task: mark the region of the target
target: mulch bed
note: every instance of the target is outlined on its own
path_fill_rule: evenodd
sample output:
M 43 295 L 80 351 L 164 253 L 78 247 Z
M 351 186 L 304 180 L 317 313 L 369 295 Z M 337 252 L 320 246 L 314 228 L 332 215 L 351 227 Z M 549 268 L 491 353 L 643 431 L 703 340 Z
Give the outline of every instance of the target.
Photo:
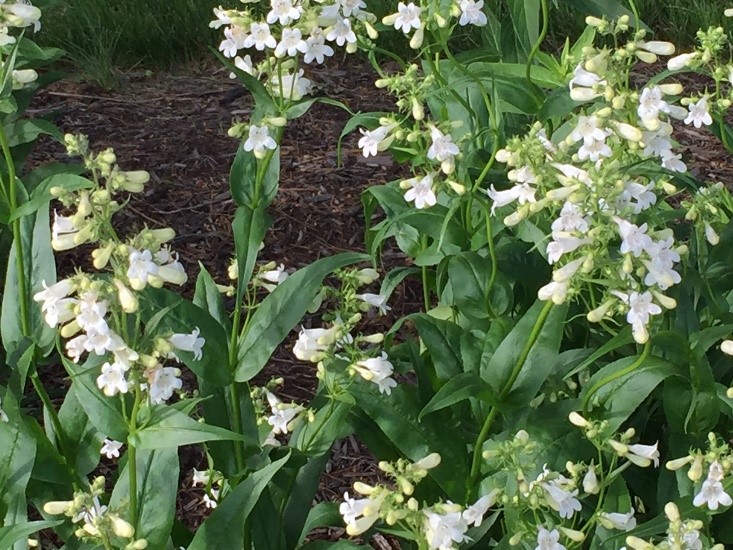
M 94 150 L 113 147 L 123 170 L 148 169 L 152 179 L 142 196 L 136 196 L 116 220 L 125 234 L 143 227 L 173 227 L 177 234 L 173 245 L 191 277 L 182 292 L 190 297 L 200 261 L 219 282 L 226 283 L 226 270 L 233 253 L 231 223 L 235 207 L 229 193 L 228 173 L 239 143 L 225 135 L 233 119 L 247 119 L 253 102 L 218 64 L 191 64 L 169 72 L 128 74 L 120 91 L 102 91 L 82 82 L 64 81 L 38 94 L 30 113 L 39 117 L 53 113 L 62 131 L 87 134 Z M 356 144 L 358 133 L 345 138 L 341 164 L 335 151 L 341 130 L 351 115 L 332 105 L 315 104 L 306 115 L 288 125 L 281 151 L 281 182 L 278 194 L 269 211 L 275 221 L 268 233 L 260 259 L 277 261 L 292 270 L 339 252 L 364 250 L 364 219 L 359 196 L 369 186 L 390 181 L 407 173 L 385 156 L 365 160 Z M 375 77 L 369 65 L 351 58 L 321 69 L 312 77 L 319 87 L 318 95 L 341 100 L 354 111 L 382 111 L 392 109 L 393 100 L 373 85 Z M 374 459 L 354 437 L 336 443 L 331 462 L 321 480 L 318 499 L 338 500 L 356 479 L 376 480 L 378 473 Z M 683 157 L 694 175 L 704 180 L 731 182 L 733 170 L 729 155 L 710 132 L 677 125 L 676 138 L 682 142 Z M 305 402 L 312 396 L 317 383 L 313 366 L 296 361 L 291 353 L 295 333 L 273 356 L 259 382 L 278 375 L 286 379 L 280 397 Z M 190 486 L 190 469 L 206 467 L 200 449 L 181 449 L 182 478 L 177 517 L 194 529 L 208 514 L 201 502 L 202 492 Z M 383 322 L 386 329 L 390 321 L 420 309 L 422 301 L 419 283 L 402 284 L 392 297 L 390 317 Z M 42 140 L 31 159 L 35 163 L 66 160 L 64 149 L 50 140 Z M 64 371 L 50 368 L 43 377 L 54 386 L 51 394 L 62 399 L 67 384 Z M 83 258 L 77 250 L 60 257 L 60 273 L 69 273 Z M 387 249 L 385 256 L 389 268 L 408 262 L 398 249 Z M 343 535 L 342 529 L 315 532 L 318 538 L 335 539 Z M 378 549 L 391 548 L 387 540 L 382 537 L 371 541 Z M 705 86 L 698 79 L 685 77 L 684 83 L 699 89 Z M 304 321 L 316 326 L 318 319 Z

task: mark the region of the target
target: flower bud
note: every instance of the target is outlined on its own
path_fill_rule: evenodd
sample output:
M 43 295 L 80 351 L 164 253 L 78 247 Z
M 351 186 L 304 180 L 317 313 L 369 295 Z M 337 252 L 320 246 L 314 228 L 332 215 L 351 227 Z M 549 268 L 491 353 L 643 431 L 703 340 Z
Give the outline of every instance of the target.
M 379 278 L 379 273 L 375 270 L 371 268 L 365 268 L 356 272 L 356 277 L 359 282 L 363 285 L 368 285 L 375 281 Z
M 150 230 L 151 236 L 156 242 L 162 244 L 167 242 L 171 240 L 175 237 L 175 233 L 174 229 L 170 228 L 162 228 L 158 229 Z
M 659 55 L 668 56 L 674 54 L 675 50 L 675 47 L 673 43 L 662 41 L 650 41 L 639 43 L 639 47 L 649 52 Z
M 437 453 L 432 453 L 427 456 L 421 459 L 414 463 L 415 466 L 421 469 L 428 470 L 432 469 L 438 466 L 441 462 L 441 456 Z
M 133 526 L 130 523 L 116 515 L 110 513 L 109 517 L 112 525 L 112 529 L 115 534 L 116 535 L 122 538 L 131 538 L 134 534 L 135 531 Z
M 409 44 L 412 49 L 418 49 L 423 45 L 424 36 L 425 24 L 421 24 L 420 26 L 414 34 L 409 43 Z M 415 116 L 416 120 L 421 120 L 416 117 Z
M 59 333 L 62 338 L 69 338 L 73 336 L 78 333 L 81 329 L 76 320 L 74 320 L 62 327 Z
M 692 481 L 697 481 L 701 478 L 703 473 L 702 462 L 702 456 L 698 455 L 694 458 L 693 463 L 686 476 Z
M 92 251 L 93 265 L 96 269 L 101 270 L 105 268 L 108 263 L 115 246 L 114 243 L 108 243 L 105 247 L 96 249 Z
M 50 501 L 45 503 L 43 507 L 44 512 L 50 515 L 58 515 L 65 514 L 70 507 L 73 503 L 73 501 Z
M 600 488 L 597 477 L 595 473 L 595 469 L 591 463 L 591 465 L 588 470 L 582 481 L 584 491 L 589 494 L 596 494 L 600 492 Z
M 578 427 L 584 428 L 590 425 L 588 421 L 581 415 L 574 411 L 569 414 L 569 419 L 572 424 Z
M 583 542 L 585 539 L 585 535 L 582 531 L 570 529 L 565 527 L 559 527 L 560 531 L 568 538 L 575 542 Z
M 367 34 L 371 40 L 376 40 L 378 37 L 378 33 L 376 29 L 368 22 L 364 22 L 364 26 L 367 32 Z
M 520 532 L 515 533 L 509 540 L 510 547 L 511 546 L 515 546 L 519 545 L 522 539 L 524 533 L 520 531 Z
M 367 496 L 373 493 L 375 489 L 375 487 L 369 485 L 358 481 L 354 483 L 353 487 L 355 491 L 363 495 Z
M 423 120 L 425 115 L 423 106 L 416 97 L 412 97 L 411 100 L 412 115 L 415 120 L 419 121 Z
M 680 521 L 680 517 L 679 510 L 677 506 L 674 502 L 668 502 L 664 508 L 665 514 L 670 522 L 676 522 Z

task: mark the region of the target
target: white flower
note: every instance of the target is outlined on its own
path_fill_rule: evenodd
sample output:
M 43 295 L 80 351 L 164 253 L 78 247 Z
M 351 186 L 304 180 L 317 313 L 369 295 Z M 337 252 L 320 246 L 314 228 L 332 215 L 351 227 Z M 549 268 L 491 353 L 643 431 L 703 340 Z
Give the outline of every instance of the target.
M 284 57 L 286 54 L 291 57 L 295 57 L 298 52 L 305 53 L 307 50 L 307 46 L 305 42 L 302 38 L 302 32 L 298 29 L 284 28 L 282 31 L 281 39 L 275 49 L 275 56 L 279 58 Z
M 581 208 L 567 201 L 561 210 L 560 215 L 557 219 L 553 221 L 551 228 L 553 232 L 557 231 L 564 232 L 577 231 L 581 233 L 586 233 L 589 229 L 590 220 L 587 216 L 583 216 Z
M 681 283 L 681 276 L 674 269 L 674 264 L 680 261 L 680 256 L 672 247 L 674 243 L 673 237 L 670 237 L 663 241 L 655 242 L 646 249 L 651 259 L 643 261 L 648 271 L 644 280 L 644 284 L 651 286 L 656 284 L 661 290 L 665 290 L 675 284 Z
M 335 50 L 325 43 L 325 38 L 321 32 L 316 33 L 312 31 L 310 37 L 305 41 L 306 47 L 304 54 L 304 62 L 308 64 L 313 62 L 314 60 L 319 64 L 324 63 L 324 57 L 328 57 L 333 56 Z
M 302 68 L 296 73 L 290 73 L 282 75 L 273 75 L 269 82 L 271 92 L 276 96 L 281 97 L 285 97 L 293 101 L 298 101 L 311 92 L 312 85 L 311 81 L 303 76 L 304 72 Z
M 452 142 L 452 136 L 444 134 L 435 126 L 431 126 L 430 131 L 432 143 L 427 152 L 427 157 L 432 160 L 433 159 L 442 162 L 452 158 L 459 154 L 460 151 L 457 145 Z
M 479 527 L 484 517 L 488 510 L 494 503 L 499 491 L 495 489 L 488 494 L 480 498 L 472 505 L 466 508 L 463 512 L 463 518 L 467 523 L 468 525 L 472 525 L 475 527 Z
M 541 526 L 538 530 L 537 541 L 538 544 L 534 550 L 566 550 L 566 547 L 559 543 L 559 539 L 560 535 L 557 529 L 550 531 Z
M 588 159 L 593 162 L 597 162 L 604 158 L 611 157 L 613 153 L 612 149 L 604 141 L 598 140 L 593 141 L 585 141 L 578 151 L 578 158 L 583 161 Z
M 680 70 L 690 65 L 691 62 L 698 57 L 699 53 L 697 52 L 682 54 L 668 60 L 667 66 L 670 71 L 675 71 Z
M 148 379 L 148 390 L 152 404 L 159 404 L 164 403 L 171 398 L 175 390 L 182 388 L 182 380 L 179 378 L 181 374 L 180 369 L 173 367 L 164 367 L 159 365 L 145 372 Z
M 730 495 L 726 493 L 721 482 L 712 478 L 708 477 L 703 483 L 699 493 L 694 497 L 693 502 L 694 506 L 699 507 L 706 505 L 711 510 L 717 510 L 720 505 L 726 506 L 730 506 L 733 502 Z
M 536 190 L 526 183 L 522 183 L 514 186 L 509 189 L 501 191 L 497 191 L 492 183 L 487 193 L 492 202 L 492 214 L 495 212 L 496 208 L 500 208 L 518 200 L 519 204 L 536 203 L 535 194 Z
M 600 490 L 598 479 L 595 472 L 595 468 L 592 463 L 584 477 L 582 482 L 584 491 L 589 494 L 597 494 Z
M 381 315 L 385 315 L 392 308 L 386 304 L 387 300 L 386 296 L 380 294 L 366 293 L 362 294 L 355 295 L 356 298 L 363 301 L 369 305 L 378 309 Z
M 580 511 L 582 507 L 580 501 L 576 497 L 579 491 L 576 489 L 571 492 L 560 487 L 557 479 L 546 483 L 542 483 L 542 487 L 546 492 L 548 503 L 554 510 L 558 511 L 561 518 L 568 519 L 572 517 L 576 511 Z
M 268 291 L 272 292 L 276 287 L 278 285 L 285 281 L 289 276 L 283 264 L 281 264 L 274 269 L 262 272 L 257 275 L 257 279 L 261 281 L 261 286 L 265 287 Z
M 51 243 L 54 250 L 59 251 L 68 250 L 78 245 L 75 238 L 79 231 L 72 220 L 72 217 L 59 216 L 54 209 L 54 222 L 52 226 L 52 239 Z
M 601 513 L 600 518 L 601 522 L 605 527 L 619 530 L 628 531 L 635 528 L 637 524 L 635 517 L 634 518 L 635 512 L 633 509 L 627 513 Z
M 210 485 L 211 477 L 211 471 L 207 470 L 200 471 L 194 468 L 192 478 L 192 486 L 195 487 L 200 484 L 204 486 Z
M 141 291 L 150 283 L 152 279 L 158 275 L 159 267 L 153 260 L 152 253 L 148 250 L 138 251 L 133 248 L 129 255 L 129 267 L 127 271 L 127 276 L 131 287 L 135 290 Z
M 284 404 L 271 392 L 267 391 L 266 396 L 271 409 L 272 414 L 267 419 L 268 424 L 272 427 L 272 434 L 287 434 L 289 430 L 289 426 L 294 419 L 305 409 L 301 406 L 293 403 L 289 404 Z
M 643 122 L 658 120 L 660 113 L 669 113 L 669 105 L 663 100 L 663 92 L 659 86 L 654 86 L 651 88 L 644 88 L 639 99 L 639 104 L 637 111 L 639 117 Z
M 466 519 L 462 515 L 460 511 L 450 512 L 443 514 L 426 511 L 426 516 L 424 528 L 425 536 L 430 550 L 450 550 L 455 548 L 454 543 L 461 543 L 470 540 L 465 534 L 468 529 L 468 524 Z
M 652 182 L 645 186 L 633 181 L 626 181 L 624 184 L 624 190 L 619 199 L 619 204 L 628 204 L 634 213 L 638 214 L 655 204 L 657 200 L 656 194 L 652 190 L 655 184 Z
M 301 328 L 298 339 L 294 345 L 293 352 L 297 359 L 304 361 L 311 361 L 318 352 L 328 349 L 328 345 L 319 344 L 317 340 L 329 334 L 329 329 L 320 328 L 308 329 Z
M 682 543 L 683 545 L 682 550 L 703 550 L 703 543 L 700 539 L 700 532 L 692 527 L 688 521 L 683 524 Z M 671 534 L 668 538 L 671 543 L 675 542 L 671 540 L 672 536 Z
M 376 357 L 357 361 L 353 367 L 365 380 L 373 382 L 378 386 L 380 393 L 391 394 L 391 389 L 397 385 L 396 381 L 391 378 L 394 370 L 392 363 L 389 361 L 386 353 L 382 352 L 380 357 Z
M 604 141 L 610 134 L 609 130 L 604 129 L 599 126 L 600 120 L 597 116 L 593 115 L 594 116 L 579 116 L 578 121 L 574 129 L 567 138 L 573 143 L 575 143 L 582 140 L 585 143 L 591 143 L 595 141 Z
M 245 30 L 243 28 L 236 26 L 225 28 L 224 33 L 225 39 L 220 44 L 219 49 L 225 57 L 229 58 L 236 57 L 238 50 L 251 46 L 245 46 L 248 37 Z
M 710 114 L 706 97 L 702 97 L 697 103 L 692 103 L 688 106 L 689 114 L 683 122 L 687 125 L 693 124 L 695 128 L 701 128 L 702 125 L 711 125 L 713 121 Z
M 662 155 L 662 166 L 666 169 L 671 171 L 683 173 L 687 171 L 687 167 L 681 160 L 681 154 L 674 155 L 670 150 L 670 152 Z
M 245 39 L 243 43 L 245 48 L 251 48 L 253 45 L 257 51 L 262 51 L 266 48 L 272 49 L 276 47 L 276 39 L 271 33 L 268 23 L 252 23 L 250 29 L 250 33 Z
M 190 334 L 177 333 L 170 336 L 168 340 L 172 346 L 182 351 L 193 352 L 194 360 L 199 361 L 202 357 L 202 350 L 206 340 L 202 337 L 199 337 L 200 331 L 196 326 Z
M 658 443 L 651 445 L 641 445 L 643 444 L 627 445 L 623 444 L 612 439 L 608 442 L 615 451 L 623 458 L 627 459 L 637 466 L 646 467 L 654 463 L 655 468 L 659 466 L 659 458 Z
M 570 94 L 572 99 L 576 101 L 589 101 L 601 95 L 597 90 L 606 85 L 608 82 L 596 74 L 588 71 L 584 69 L 581 62 L 574 71 L 573 77 L 569 83 Z
M 292 0 L 271 0 L 271 10 L 267 15 L 266 19 L 267 23 L 272 24 L 278 22 L 282 25 L 289 25 L 291 22 L 299 19 L 303 8 L 299 6 L 297 7 L 293 6 Z
M 476 1 L 474 0 L 461 0 L 459 5 L 461 12 L 461 16 L 459 21 L 459 25 L 464 26 L 470 24 L 477 26 L 485 26 L 487 23 L 487 18 L 482 9 L 484 4 L 483 0 Z
M 217 508 L 220 491 L 217 489 L 211 488 L 203 497 L 203 502 L 206 508 L 213 509 Z
M 265 156 L 266 150 L 273 150 L 277 148 L 277 144 L 273 138 L 269 135 L 269 129 L 264 125 L 260 126 L 254 125 L 249 126 L 249 134 L 243 145 L 244 150 L 248 152 L 254 152 L 254 155 L 258 158 L 262 158 Z
M 391 126 L 380 126 L 374 130 L 368 131 L 369 130 L 359 129 L 362 136 L 358 141 L 358 145 L 362 150 L 363 155 L 366 159 L 370 156 L 376 156 L 379 151 L 385 150 L 389 143 L 385 142 L 388 135 L 391 130 Z
M 98 386 L 106 396 L 113 396 L 119 393 L 127 393 L 129 390 L 129 383 L 125 377 L 126 369 L 124 365 L 115 361 L 114 363 L 105 362 L 102 368 L 100 376 L 96 380 Z
M 330 41 L 335 41 L 338 46 L 343 46 L 347 43 L 356 43 L 356 36 L 352 29 L 350 19 L 338 19 L 326 35 L 326 39 Z
M 255 74 L 255 68 L 252 60 L 250 55 L 245 55 L 244 57 L 238 56 L 235 57 L 234 62 L 235 66 L 242 71 L 247 74 L 254 76 Z M 230 73 L 230 78 L 236 78 L 236 73 Z
M 119 458 L 120 454 L 120 449 L 125 445 L 121 442 L 113 440 L 106 438 L 102 447 L 99 453 L 105 456 L 109 459 L 115 458 Z
M 407 202 L 414 202 L 416 209 L 422 209 L 434 206 L 437 202 L 437 198 L 432 188 L 433 184 L 433 174 L 428 174 L 420 179 L 414 178 L 407 180 L 411 188 L 406 192 L 404 197 Z
M 401 30 L 407 35 L 413 28 L 417 30 L 421 24 L 420 16 L 422 11 L 422 9 L 411 2 L 407 5 L 399 1 L 397 17 L 394 19 L 393 24 L 396 30 Z
M 64 279 L 50 286 L 46 284 L 45 280 L 42 281 L 43 290 L 36 293 L 33 297 L 34 301 L 38 302 L 42 302 L 41 309 L 44 314 L 45 321 L 49 326 L 54 327 L 69 321 L 74 317 L 73 307 L 78 303 L 78 300 L 71 298 L 66 298 L 76 289 L 70 279 Z
M 347 526 L 347 534 L 354 536 L 363 533 L 373 525 L 379 517 L 379 511 L 383 499 L 374 500 L 369 498 L 358 499 L 350 498 L 347 491 L 344 495 L 344 501 L 339 506 L 339 513 L 342 515 L 344 522 Z
M 232 24 L 232 21 L 228 14 L 227 10 L 224 10 L 221 5 L 217 8 L 213 8 L 213 10 L 216 20 L 210 22 L 209 27 L 213 29 L 217 29 L 223 26 Z
M 361 11 L 367 7 L 367 5 L 364 1 L 360 0 L 340 0 L 341 8 L 342 12 L 345 17 L 357 16 L 358 17 Z
M 648 339 L 648 333 L 646 327 L 649 323 L 651 315 L 657 315 L 663 313 L 659 305 L 652 303 L 652 295 L 648 291 L 641 294 L 633 290 L 628 296 L 628 300 L 629 310 L 627 314 L 627 322 L 632 325 L 633 332 L 635 340 L 639 343 L 645 343 Z M 656 455 L 655 465 L 658 466 L 658 451 Z M 643 446 L 637 445 L 636 447 L 641 449 Z M 656 444 L 654 447 L 656 451 Z
M 593 241 L 587 238 L 579 238 L 567 232 L 561 231 L 553 231 L 552 234 L 553 239 L 547 246 L 546 252 L 548 257 L 548 263 L 553 264 L 555 263 L 566 253 L 572 252 L 582 246 Z
M 643 252 L 648 250 L 652 244 L 652 240 L 646 232 L 648 228 L 646 223 L 641 226 L 638 226 L 618 217 L 613 217 L 619 229 L 619 234 L 622 239 L 622 243 L 619 251 L 624 254 L 631 253 L 634 257 L 639 257 Z
M 538 298 L 543 301 L 551 300 L 554 304 L 559 305 L 565 302 L 569 289 L 569 281 L 566 280 L 562 281 L 552 281 L 539 289 L 538 292 Z

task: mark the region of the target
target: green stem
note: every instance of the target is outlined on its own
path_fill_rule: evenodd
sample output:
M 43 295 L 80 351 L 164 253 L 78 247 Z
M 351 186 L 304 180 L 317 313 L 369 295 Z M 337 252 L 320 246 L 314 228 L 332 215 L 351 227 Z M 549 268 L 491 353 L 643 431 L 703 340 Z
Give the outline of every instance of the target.
M 129 478 L 129 488 L 130 502 L 129 506 L 130 522 L 137 532 L 138 497 L 137 482 L 137 467 L 136 460 L 137 450 L 135 446 L 129 442 L 132 438 L 128 438 L 128 454 L 127 458 Z M 137 432 L 137 418 L 142 399 L 142 396 L 138 385 L 135 391 L 135 398 L 130 418 L 129 432 L 132 437 Z
M 25 336 L 30 336 L 31 332 L 29 316 L 28 299 L 28 286 L 25 275 L 25 263 L 23 245 L 21 238 L 21 219 L 19 218 L 12 221 L 12 228 L 13 238 L 15 245 L 16 267 L 19 288 L 18 290 L 20 306 L 20 318 L 22 331 Z M 11 153 L 6 133 L 4 127 L 0 123 L 0 143 L 8 171 L 8 197 L 11 216 L 17 211 L 18 206 L 15 165 Z
M 549 8 L 547 0 L 541 0 L 542 24 L 542 28 L 538 39 L 534 44 L 528 56 L 526 68 L 526 80 L 532 85 L 531 70 L 533 62 L 539 50 L 547 35 L 549 27 Z
M 636 370 L 647 358 L 651 350 L 651 344 L 649 339 L 645 344 L 641 354 L 634 362 L 627 367 L 611 374 L 596 382 L 585 395 L 583 399 L 583 408 L 584 414 L 588 412 L 591 401 L 593 397 L 601 388 L 614 381 Z
M 543 308 L 518 359 L 516 364 L 513 369 L 508 380 L 497 398 L 497 402 L 501 402 L 510 392 L 543 328 L 553 306 L 552 302 L 548 301 Z M 487 438 L 492 425 L 499 411 L 497 405 L 492 405 L 489 413 L 483 425 L 474 448 L 471 469 L 467 487 L 468 491 L 475 486 L 480 469 L 483 445 Z
M 426 313 L 430 308 L 430 292 L 428 282 L 428 268 L 424 264 L 421 268 L 422 284 L 424 307 Z M 427 248 L 427 239 L 426 235 L 421 235 L 421 241 L 422 249 L 424 252 Z
M 238 383 L 235 381 L 229 386 L 231 406 L 232 406 L 232 426 L 234 433 L 243 434 L 242 413 Z M 242 471 L 245 465 L 244 454 L 244 443 L 240 441 L 235 441 L 234 444 L 235 458 L 238 470 Z
M 629 4 L 632 12 L 634 16 L 635 24 L 635 29 L 638 31 L 641 27 L 641 22 L 635 0 L 629 0 Z

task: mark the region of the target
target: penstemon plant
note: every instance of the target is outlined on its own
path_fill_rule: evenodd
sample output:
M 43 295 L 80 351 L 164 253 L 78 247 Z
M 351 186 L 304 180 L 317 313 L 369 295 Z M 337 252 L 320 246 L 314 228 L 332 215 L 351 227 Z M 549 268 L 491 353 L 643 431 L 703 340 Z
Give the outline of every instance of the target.
M 10 454 L 0 465 L 3 521 L 0 546 L 28 547 L 30 534 L 52 526 L 68 548 L 142 549 L 147 548 L 359 548 L 356 540 L 309 541 L 312 530 L 330 525 L 364 541 L 380 530 L 406 549 L 501 548 L 721 549 L 733 542 L 729 530 L 733 460 L 728 440 L 733 412 L 730 193 L 722 183 L 701 183 L 689 173 L 674 136 L 680 125 L 711 129 L 729 148 L 733 134 L 724 119 L 733 99 L 728 37 L 717 28 L 699 32 L 697 48 L 679 55 L 672 44 L 650 39 L 635 13 L 614 2 L 578 2 L 596 8 L 583 35 L 554 56 L 541 51 L 552 8 L 546 0 L 489 5 L 477 0 L 401 2 L 380 21 L 362 0 L 276 0 L 214 11 L 223 62 L 251 93 L 256 104 L 248 120 L 236 120 L 228 134 L 241 142 L 231 171 L 234 253 L 226 281 L 217 282 L 202 264 L 191 301 L 180 295 L 189 277 L 172 247 L 173 228 L 122 229 L 113 216 L 148 183 L 148 173 L 121 169 L 112 150 L 93 152 L 85 136 L 64 136 L 68 154 L 82 158 L 78 174 L 53 172 L 24 193 L 3 185 L 15 242 L 3 297 L 2 336 L 10 374 L 0 413 L 0 435 Z M 358 144 L 366 157 L 388 152 L 411 168 L 411 177 L 365 190 L 363 197 L 369 255 L 349 253 L 321 259 L 296 271 L 260 258 L 280 175 L 280 145 L 289 123 L 319 101 L 345 107 L 332 99 L 313 97 L 314 69 L 339 49 L 366 52 L 378 76 L 375 84 L 396 96 L 394 113 L 355 113 L 342 135 L 361 129 Z M 334 441 L 354 432 L 378 459 L 379 481 L 357 481 L 340 502 L 313 502 Z M 269 358 L 294 330 L 294 359 L 312 364 L 319 386 L 310 402 L 285 402 L 282 379 L 265 376 Z M 208 516 L 193 534 L 174 517 L 181 474 L 177 448 L 198 444 L 207 465 L 190 476 Z M 422 283 L 424 310 L 399 320 L 385 333 L 370 330 L 369 319 L 388 312 L 391 292 L 409 276 Z M 42 386 L 36 366 L 61 361 L 72 383 L 57 410 Z M 375 265 L 383 242 L 393 238 L 411 262 L 386 274 L 378 292 L 371 287 L 380 277 Z M 51 252 L 79 248 L 90 260 L 58 282 Z M 44 405 L 44 428 L 22 409 L 27 377 Z M 711 78 L 704 92 L 688 93 L 675 75 L 686 69 Z M 404 59 L 380 44 L 393 30 L 406 39 L 415 56 Z M 480 29 L 483 51 L 458 51 L 456 33 Z M 652 65 L 667 57 L 667 70 L 636 73 L 637 64 Z M 9 181 L 15 180 L 15 161 L 3 144 Z M 26 522 L 29 505 L 47 520 Z M 7 20 L 20 27 L 32 25 L 31 17 Z M 102 455 L 114 468 L 97 471 Z

